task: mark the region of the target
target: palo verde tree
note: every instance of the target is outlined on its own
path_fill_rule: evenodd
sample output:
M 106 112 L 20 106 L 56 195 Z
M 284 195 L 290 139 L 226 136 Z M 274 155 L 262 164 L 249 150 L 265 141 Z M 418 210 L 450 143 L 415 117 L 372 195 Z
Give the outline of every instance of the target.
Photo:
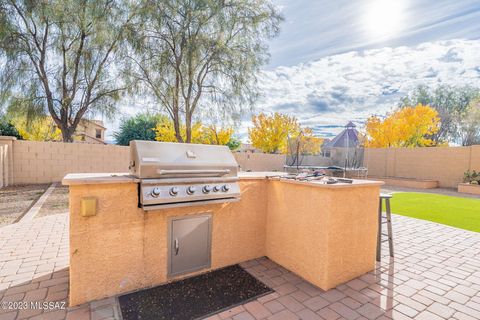
M 113 70 L 121 70 L 112 66 L 121 60 L 125 36 L 128 32 L 134 12 L 130 3 L 122 0 L 53 0 L 43 1 L 21 0 L 2 0 L 0 4 L 1 27 L 0 38 L 0 55 L 6 62 L 0 72 L 3 82 L 11 85 L 10 111 L 32 118 L 36 115 L 50 115 L 62 134 L 62 140 L 66 142 L 72 141 L 72 136 L 78 124 L 83 117 L 92 116 L 97 112 L 107 115 L 112 115 L 116 101 L 127 86 Z
M 176 140 L 187 143 L 192 141 L 192 126 L 195 122 L 194 117 L 201 110 L 210 109 L 212 113 L 225 111 L 225 116 L 237 115 L 246 106 L 251 106 L 257 95 L 256 88 L 256 75 L 261 65 L 265 63 L 268 57 L 267 40 L 278 33 L 281 17 L 269 0 L 144 0 L 142 13 L 139 17 L 137 32 L 131 39 L 133 49 L 131 57 L 132 62 L 131 76 L 140 82 L 145 91 L 151 93 L 173 122 Z M 182 135 L 182 125 L 186 133 Z

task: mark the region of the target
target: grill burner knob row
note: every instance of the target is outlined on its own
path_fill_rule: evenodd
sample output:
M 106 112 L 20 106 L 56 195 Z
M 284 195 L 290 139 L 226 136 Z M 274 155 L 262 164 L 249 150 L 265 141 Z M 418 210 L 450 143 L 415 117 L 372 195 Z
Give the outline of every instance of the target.
M 151 195 L 154 197 L 158 197 L 160 194 L 161 193 L 160 188 L 156 187 L 151 191 Z
M 196 189 L 195 186 L 189 186 L 186 191 L 187 193 L 187 194 L 191 195 L 195 193 Z
M 224 192 L 228 192 L 230 190 L 230 186 L 228 185 L 223 185 L 222 188 L 223 193 Z
M 217 185 L 213 187 L 213 191 L 216 192 L 220 191 L 220 186 Z
M 212 187 L 208 185 L 205 185 L 202 189 L 203 193 L 210 193 L 212 191 Z
M 179 190 L 179 188 L 177 187 L 172 187 L 169 192 L 170 195 L 172 196 L 176 196 L 178 194 Z

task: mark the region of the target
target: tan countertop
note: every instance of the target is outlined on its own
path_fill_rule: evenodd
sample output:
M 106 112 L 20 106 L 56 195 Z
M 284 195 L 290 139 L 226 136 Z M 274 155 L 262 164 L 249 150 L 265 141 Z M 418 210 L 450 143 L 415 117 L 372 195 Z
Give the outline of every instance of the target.
M 136 183 L 140 180 L 136 178 L 128 173 L 76 173 L 74 174 L 67 174 L 62 180 L 62 185 L 77 185 L 100 184 L 113 184 L 132 183 Z
M 280 179 L 281 176 L 288 175 L 284 172 L 239 172 L 238 177 L 239 175 L 240 180 L 259 180 L 267 179 L 278 180 L 287 183 L 306 185 L 310 185 L 315 187 L 330 188 L 343 188 L 363 186 L 383 185 L 385 182 L 379 181 L 354 179 L 352 184 L 347 183 L 327 184 L 317 180 L 309 181 L 304 181 Z M 138 183 L 141 180 L 127 173 L 79 173 L 75 174 L 68 174 L 63 178 L 62 183 L 64 185 L 81 185 L 104 184 Z

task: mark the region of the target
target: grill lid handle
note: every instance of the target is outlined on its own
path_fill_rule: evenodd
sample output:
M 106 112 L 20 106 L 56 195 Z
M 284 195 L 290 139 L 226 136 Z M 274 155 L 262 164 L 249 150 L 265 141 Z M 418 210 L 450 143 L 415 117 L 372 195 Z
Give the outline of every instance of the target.
M 186 170 L 188 169 L 182 170 L 174 170 L 160 169 L 162 170 L 157 170 L 157 173 L 161 176 L 169 176 L 173 175 L 176 176 L 195 175 L 216 176 L 223 176 L 231 172 L 230 171 L 229 169 L 210 170 L 198 169 Z

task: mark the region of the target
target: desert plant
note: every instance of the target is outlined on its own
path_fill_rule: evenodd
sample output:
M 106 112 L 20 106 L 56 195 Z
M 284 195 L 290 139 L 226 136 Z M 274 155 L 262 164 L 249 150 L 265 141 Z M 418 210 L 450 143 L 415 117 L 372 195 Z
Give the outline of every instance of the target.
M 480 172 L 476 172 L 474 169 L 473 171 L 467 170 L 464 174 L 464 181 L 465 183 L 474 184 L 480 184 Z

